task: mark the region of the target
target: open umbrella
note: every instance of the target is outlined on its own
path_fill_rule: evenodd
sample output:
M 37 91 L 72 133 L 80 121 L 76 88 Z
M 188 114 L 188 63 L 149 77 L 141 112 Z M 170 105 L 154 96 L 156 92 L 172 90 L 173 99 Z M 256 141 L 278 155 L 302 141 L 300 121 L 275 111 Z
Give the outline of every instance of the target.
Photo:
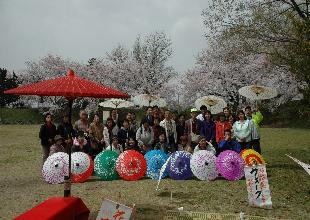
M 277 96 L 277 90 L 274 88 L 262 86 L 255 85 L 251 85 L 249 86 L 245 86 L 241 88 L 238 90 L 239 94 L 251 100 L 262 100 L 269 99 L 273 98 Z
M 83 152 L 74 152 L 76 153 L 72 153 L 71 158 L 72 158 L 71 169 L 72 178 L 72 182 L 81 183 L 86 181 L 91 175 L 93 171 L 94 167 L 94 163 L 91 157 L 85 153 Z
M 240 154 L 244 160 L 246 165 L 250 165 L 265 164 L 265 162 L 263 158 L 259 153 L 252 149 L 247 149 L 242 151 L 241 150 Z
M 190 166 L 193 173 L 198 179 L 202 180 L 206 180 L 208 181 L 213 180 L 218 176 L 218 172 L 216 168 L 216 156 L 210 152 L 206 150 L 201 150 L 194 153 L 190 161 Z
M 57 152 L 48 157 L 46 161 L 44 162 L 42 171 L 42 175 L 43 177 L 48 183 L 55 184 L 63 183 L 64 182 L 64 178 L 69 172 L 69 168 L 68 164 L 69 156 L 67 153 L 61 152 Z
M 108 108 L 126 108 L 133 107 L 134 105 L 134 103 L 132 102 L 121 99 L 111 99 L 107 100 L 103 102 L 99 103 L 100 106 Z
M 184 151 L 177 151 L 173 153 L 167 166 L 169 175 L 172 179 L 179 180 L 184 180 L 189 178 L 192 177 L 193 174 L 190 167 L 190 160 L 192 155 L 188 152 Z
M 107 181 L 118 179 L 118 174 L 116 171 L 115 166 L 118 155 L 115 151 L 107 150 L 102 152 L 101 152 L 96 156 L 94 161 L 95 165 L 94 170 L 97 176 L 101 179 Z
M 227 103 L 222 98 L 212 95 L 208 95 L 210 96 L 204 96 L 200 98 L 198 98 L 195 102 L 195 106 L 198 110 L 203 105 L 207 106 L 207 107 L 211 112 L 213 114 L 217 114 L 221 112 L 222 112 L 223 108 L 227 106 Z
M 69 121 L 71 124 L 72 105 L 75 98 L 82 97 L 105 98 L 128 98 L 130 97 L 126 94 L 111 88 L 104 86 L 92 81 L 81 78 L 75 75 L 73 70 L 69 69 L 66 76 L 48 80 L 43 81 L 31 84 L 8 90 L 3 93 L 7 94 L 26 95 L 51 96 L 61 96 L 65 97 L 68 101 L 69 107 Z M 69 169 L 69 176 L 65 178 L 65 185 L 64 196 L 66 197 L 70 196 L 71 192 L 71 169 Z M 71 154 L 69 151 L 69 167 L 71 167 Z
M 133 150 L 128 150 L 120 154 L 116 162 L 116 170 L 121 178 L 125 180 L 137 180 L 141 178 L 145 175 L 147 169 L 147 165 L 146 160 L 145 160 L 143 155 L 137 151 Z
M 222 176 L 226 179 L 231 181 L 238 180 L 244 176 L 244 162 L 242 158 L 239 154 L 234 151 L 228 150 L 227 150 L 220 153 L 216 161 L 216 165 L 217 169 Z
M 160 175 L 160 170 L 163 165 L 164 165 L 168 158 L 168 155 L 163 152 L 160 150 L 151 150 L 144 155 L 144 159 L 145 158 L 147 163 L 147 167 L 146 176 L 152 179 L 154 179 L 158 180 Z M 166 172 L 163 173 L 162 178 L 163 178 L 169 174 Z
M 159 107 L 165 107 L 167 105 L 166 101 L 158 96 L 147 94 L 139 94 L 141 95 L 134 96 L 132 99 L 135 105 L 141 106 L 153 106 L 157 105 Z

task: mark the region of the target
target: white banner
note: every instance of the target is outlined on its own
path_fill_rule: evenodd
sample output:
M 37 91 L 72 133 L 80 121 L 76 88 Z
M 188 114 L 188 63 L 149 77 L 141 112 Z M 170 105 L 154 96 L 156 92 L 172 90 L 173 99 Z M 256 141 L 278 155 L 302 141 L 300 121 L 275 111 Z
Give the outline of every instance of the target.
M 120 204 L 108 199 L 104 199 L 98 215 L 96 219 L 97 220 L 129 220 L 131 215 L 132 211 L 133 208 Z
M 272 208 L 272 204 L 270 192 L 269 187 L 266 170 L 266 166 L 264 165 L 256 165 L 254 166 L 245 166 L 244 169 L 247 187 L 248 194 L 249 204 L 254 207 L 271 209 Z

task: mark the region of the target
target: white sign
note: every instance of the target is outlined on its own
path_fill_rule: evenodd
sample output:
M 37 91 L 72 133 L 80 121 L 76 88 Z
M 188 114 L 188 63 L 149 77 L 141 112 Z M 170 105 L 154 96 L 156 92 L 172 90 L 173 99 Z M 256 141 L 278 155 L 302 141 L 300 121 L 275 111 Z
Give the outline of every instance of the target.
M 259 164 L 261 165 L 249 166 L 245 166 L 244 169 L 247 187 L 248 194 L 249 204 L 254 207 L 271 209 L 272 208 L 272 204 L 270 192 L 269 187 L 266 170 L 266 166 Z
M 104 199 L 98 215 L 96 219 L 97 220 L 129 220 L 131 215 L 132 211 L 133 208 L 120 204 L 108 199 Z

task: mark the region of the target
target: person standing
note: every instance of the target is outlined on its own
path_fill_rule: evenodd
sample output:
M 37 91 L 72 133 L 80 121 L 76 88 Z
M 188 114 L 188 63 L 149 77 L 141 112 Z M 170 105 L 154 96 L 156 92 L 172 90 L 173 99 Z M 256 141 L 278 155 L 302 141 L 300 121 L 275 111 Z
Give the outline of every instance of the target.
M 185 134 L 188 138 L 188 143 L 192 146 L 196 146 L 198 143 L 198 139 L 200 134 L 201 122 L 201 121 L 196 118 L 197 116 L 198 111 L 196 108 L 192 108 L 191 111 L 191 118 L 186 121 L 185 120 L 185 125 L 184 136 Z
M 173 146 L 173 153 L 176 149 L 177 145 L 177 136 L 176 125 L 175 121 L 171 119 L 171 114 L 169 110 L 166 110 L 165 113 L 165 118 L 164 120 L 160 122 L 160 126 L 163 127 L 164 131 L 165 131 L 168 143 Z
M 177 137 L 177 143 L 180 143 L 180 137 L 183 136 L 184 136 L 185 130 L 185 115 L 183 114 L 181 114 L 178 116 L 178 120 L 176 125 Z
M 205 117 L 205 114 L 208 109 L 207 108 L 205 105 L 203 105 L 200 107 L 201 115 L 200 113 L 197 117 L 198 120 L 203 121 L 204 121 Z
M 153 108 L 149 106 L 147 109 L 146 115 L 144 119 L 148 121 L 149 125 L 152 126 L 154 125 L 154 119 L 153 112 Z
M 233 128 L 234 135 L 236 139 L 239 143 L 241 145 L 241 149 L 247 149 L 249 148 L 249 144 L 251 140 L 251 127 L 250 123 L 245 117 L 245 113 L 241 110 L 239 110 L 238 113 L 238 120 L 234 123 Z
M 228 107 L 224 107 L 223 109 L 223 113 L 225 117 L 225 120 L 228 121 L 229 121 L 229 116 L 231 115 L 230 111 Z
M 140 128 L 137 130 L 136 135 L 136 139 L 138 143 L 138 146 L 145 152 L 146 152 L 152 148 L 152 145 L 154 141 L 154 133 L 152 127 L 150 127 L 149 122 L 145 119 L 143 120 L 142 120 Z
M 100 122 L 100 118 L 99 114 L 95 114 L 92 122 L 89 127 L 90 146 L 91 148 L 93 158 L 94 157 L 98 154 L 104 149 L 105 143 L 103 133 L 104 127 L 102 123 Z
M 66 113 L 63 117 L 61 124 L 58 125 L 57 130 L 57 134 L 59 134 L 64 140 L 64 146 L 67 152 L 70 147 L 71 147 L 72 143 L 72 137 L 76 136 L 72 125 L 69 121 L 69 117 Z
M 250 146 L 256 151 L 261 154 L 260 139 L 260 131 L 259 133 L 260 123 L 261 123 L 263 119 L 263 115 L 262 114 L 259 110 L 259 107 L 253 114 L 252 111 L 251 106 L 247 106 L 245 109 L 245 111 L 246 117 L 249 122 L 251 126 L 251 139 Z
M 56 132 L 56 127 L 53 123 L 52 120 L 52 116 L 50 113 L 46 113 L 44 117 L 44 124 L 42 125 L 41 126 L 39 134 L 39 138 L 41 139 L 42 151 L 42 153 L 43 165 L 50 153 L 50 148 L 52 144 L 53 146 L 54 140 L 54 136 L 55 138 L 57 131 Z
M 76 133 L 78 133 L 80 131 L 84 132 L 85 135 L 88 135 L 89 131 L 89 128 L 88 115 L 85 110 L 81 110 L 79 114 L 80 119 L 79 120 L 75 122 L 74 127 Z
M 118 132 L 118 135 L 117 133 L 119 143 L 123 146 L 123 149 L 125 149 L 125 145 L 128 144 L 129 138 L 134 138 L 135 140 L 135 133 L 131 131 L 129 126 L 129 122 L 126 118 L 123 122 L 123 126 L 121 128 Z
M 218 143 L 225 138 L 224 132 L 227 130 L 231 130 L 232 128 L 232 127 L 229 122 L 225 120 L 226 118 L 224 113 L 220 113 L 219 116 L 219 121 L 216 121 L 216 142 Z
M 205 114 L 205 119 L 202 123 L 200 131 L 200 135 L 204 136 L 208 142 L 209 142 L 214 146 L 216 146 L 216 131 L 215 124 L 212 120 L 212 116 L 210 111 L 208 109 Z

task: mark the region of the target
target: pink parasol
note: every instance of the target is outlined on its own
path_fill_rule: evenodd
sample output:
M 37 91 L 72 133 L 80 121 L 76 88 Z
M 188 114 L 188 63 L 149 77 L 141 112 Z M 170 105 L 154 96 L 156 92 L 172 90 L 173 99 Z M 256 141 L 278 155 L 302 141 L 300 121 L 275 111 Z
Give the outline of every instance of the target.
M 237 153 L 235 151 L 227 150 L 220 153 L 216 161 L 216 165 L 217 169 L 222 176 L 226 179 L 232 181 L 241 179 L 244 175 L 244 161 L 242 157 Z

